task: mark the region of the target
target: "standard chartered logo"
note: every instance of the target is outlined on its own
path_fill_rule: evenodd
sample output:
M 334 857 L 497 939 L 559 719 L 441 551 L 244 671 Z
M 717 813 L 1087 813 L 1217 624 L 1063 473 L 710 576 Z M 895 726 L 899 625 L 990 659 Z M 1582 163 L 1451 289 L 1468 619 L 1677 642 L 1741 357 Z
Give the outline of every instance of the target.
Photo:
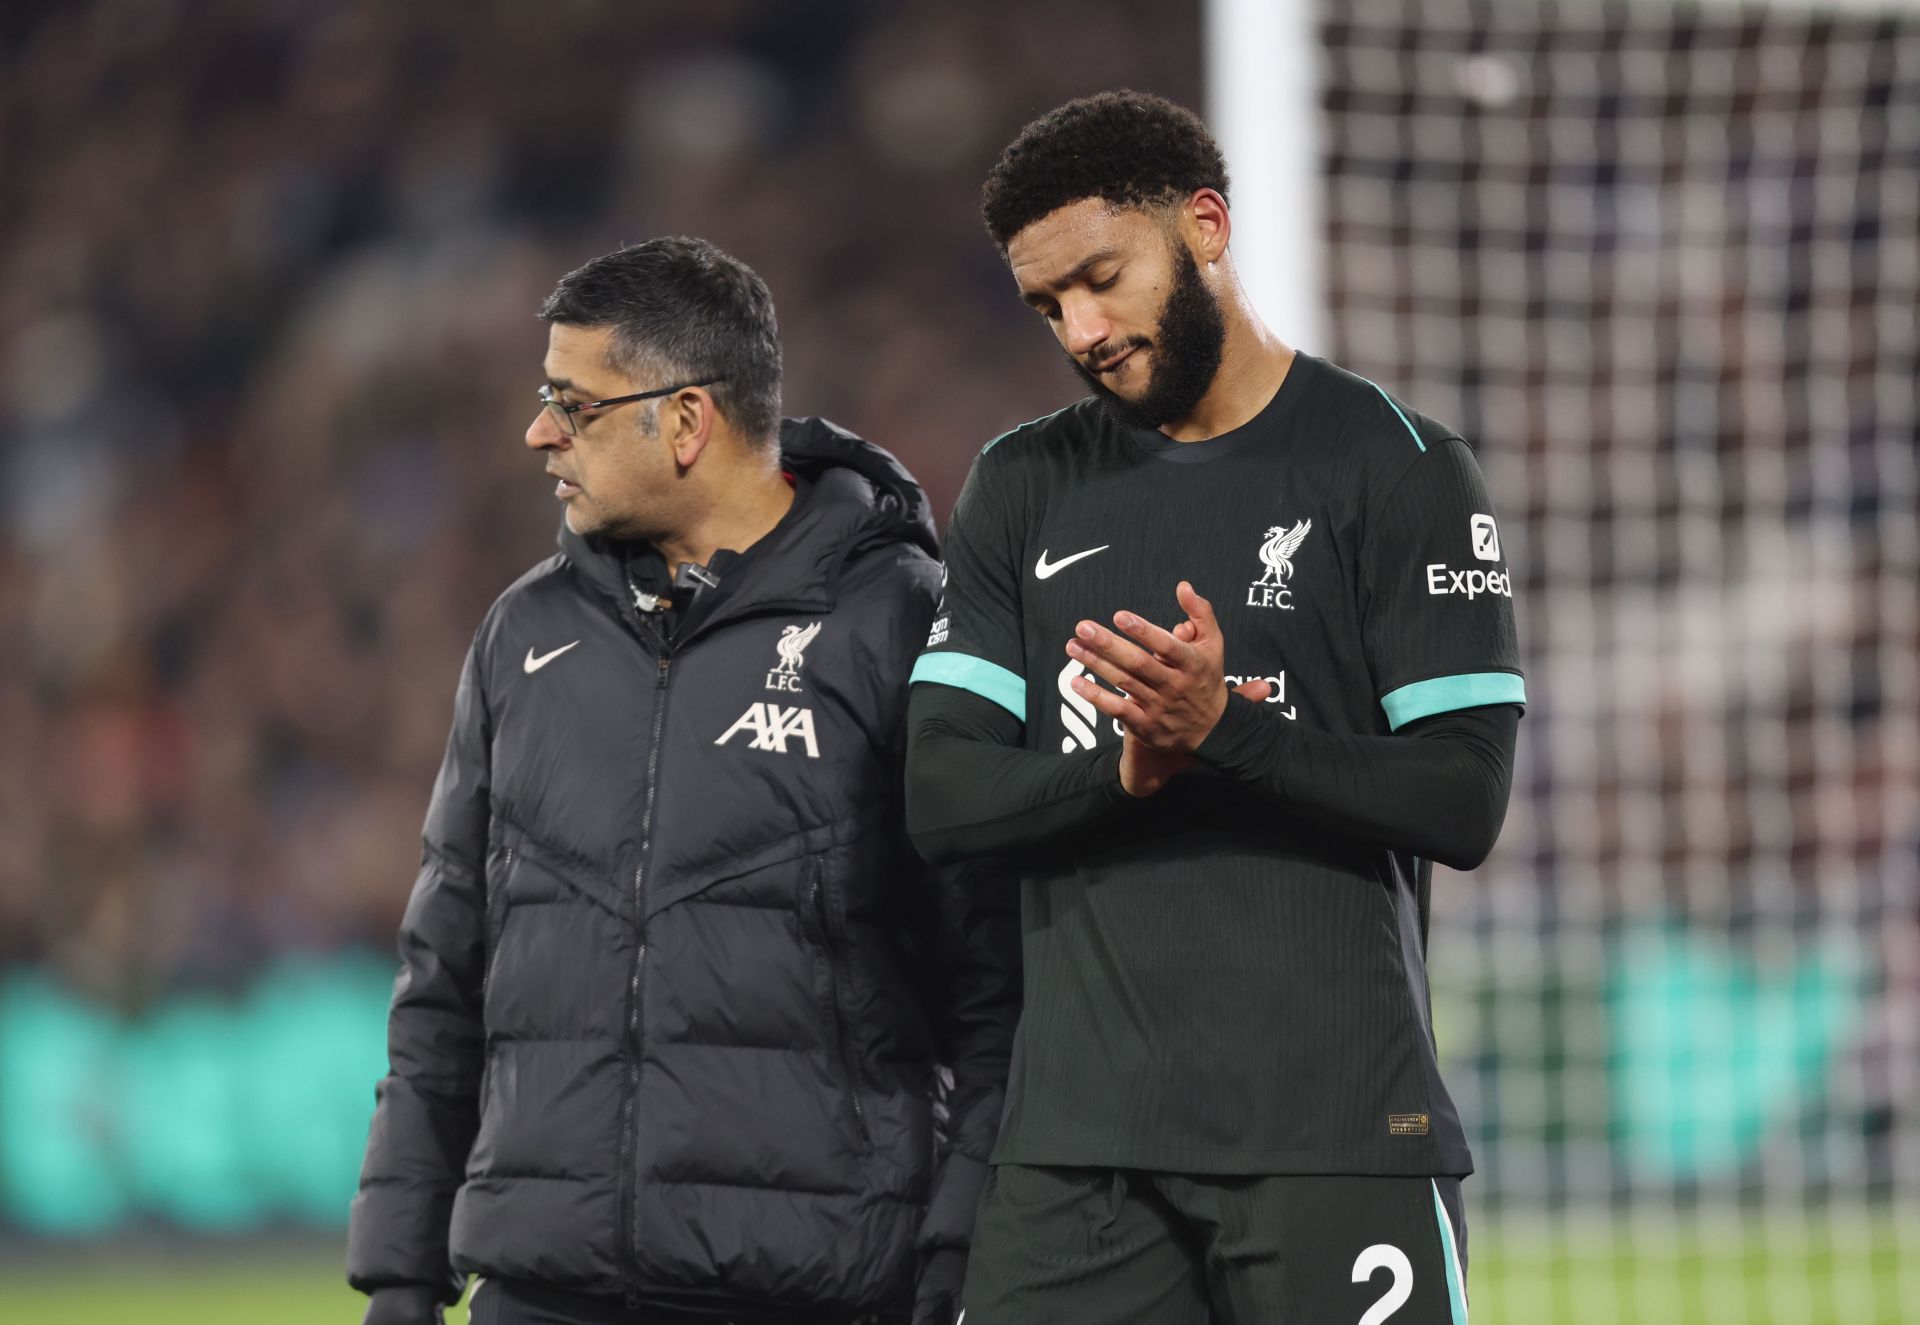
M 1069 661 L 1057 676 L 1057 689 L 1063 701 L 1059 713 L 1066 735 L 1061 741 L 1062 754 L 1095 748 L 1098 742 L 1101 716 L 1092 703 L 1073 690 L 1072 683 L 1078 677 L 1087 673 L 1087 669 L 1077 661 Z M 1282 705 L 1280 715 L 1290 720 L 1297 719 L 1297 706 L 1287 702 L 1287 679 L 1285 670 L 1263 676 L 1227 674 L 1224 679 L 1229 688 L 1236 687 L 1250 680 L 1265 680 L 1271 689 L 1265 704 Z M 1122 725 L 1116 720 L 1109 720 L 1110 729 L 1116 738 L 1124 735 Z
M 1064 701 L 1060 710 L 1061 721 L 1068 734 L 1061 741 L 1061 753 L 1070 753 L 1080 749 L 1093 749 L 1097 743 L 1097 729 L 1100 716 L 1093 704 L 1072 689 L 1072 681 L 1088 672 L 1078 661 L 1069 661 L 1057 675 L 1057 690 Z M 1121 731 L 1116 720 L 1111 724 L 1117 736 Z
M 1235 688 L 1248 681 L 1263 680 L 1269 684 L 1269 694 L 1263 702 L 1272 705 L 1286 705 L 1280 711 L 1280 715 L 1290 720 L 1297 719 L 1297 707 L 1286 700 L 1287 676 L 1283 668 L 1277 675 L 1243 675 L 1228 674 L 1223 678 L 1229 688 Z

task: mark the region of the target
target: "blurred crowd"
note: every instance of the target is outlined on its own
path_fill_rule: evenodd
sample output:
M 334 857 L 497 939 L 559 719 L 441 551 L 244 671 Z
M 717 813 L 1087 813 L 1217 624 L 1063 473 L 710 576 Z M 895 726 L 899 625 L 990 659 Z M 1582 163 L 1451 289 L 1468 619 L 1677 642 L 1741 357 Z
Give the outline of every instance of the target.
M 901 0 L 391 4 L 360 0 L 14 0 L 0 10 L 0 894 L 0 962 L 45 964 L 76 989 L 133 1009 L 176 987 L 245 983 L 273 955 L 392 943 L 462 653 L 490 599 L 551 548 L 560 513 L 523 443 L 546 337 L 533 312 L 560 273 L 627 240 L 695 232 L 739 254 L 768 280 L 782 316 L 788 413 L 825 414 L 901 454 L 946 513 L 981 444 L 1080 393 L 978 225 L 977 187 L 1000 147 L 1032 116 L 1078 93 L 1130 85 L 1203 104 L 1198 7 L 1120 0 L 1097 11 L 1059 0 Z M 1912 917 L 1920 748 L 1914 492 L 1920 32 L 1893 20 L 1504 8 L 1452 0 L 1361 0 L 1324 9 L 1329 308 L 1335 355 L 1480 443 L 1518 579 L 1532 703 L 1507 835 L 1474 891 L 1441 890 L 1436 923 L 1474 926 L 1489 952 L 1506 925 L 1586 936 L 1609 914 L 1668 905 L 1718 924 L 1840 922 L 1886 953 L 1890 988 L 1920 980 Z
M 1199 104 L 1199 26 L 1186 7 L 1120 0 L 1089 24 L 1084 6 L 1031 0 L 663 3 L 590 0 L 399 5 L 367 0 L 15 0 L 0 17 L 0 659 L 0 962 L 50 964 L 69 985 L 132 1009 L 173 988 L 240 983 L 274 953 L 390 943 L 416 864 L 418 824 L 441 750 L 460 658 L 490 598 L 551 549 L 560 514 L 522 438 L 546 340 L 533 312 L 558 274 L 622 242 L 675 232 L 703 234 L 753 264 L 772 286 L 783 324 L 787 412 L 826 414 L 902 454 L 945 512 L 985 440 L 1078 394 L 1041 326 L 1018 302 L 975 216 L 980 176 L 1022 122 L 1073 94 L 1130 84 Z

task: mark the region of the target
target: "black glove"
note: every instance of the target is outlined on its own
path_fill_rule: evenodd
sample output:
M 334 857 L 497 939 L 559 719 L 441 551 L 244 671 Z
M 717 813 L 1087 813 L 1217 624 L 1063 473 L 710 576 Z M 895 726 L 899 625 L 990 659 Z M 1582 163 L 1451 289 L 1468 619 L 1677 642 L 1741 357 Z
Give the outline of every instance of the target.
M 938 1247 L 923 1259 L 917 1283 L 912 1325 L 954 1325 L 961 1309 L 961 1298 L 967 1265 L 967 1251 L 960 1248 Z
M 400 1285 L 380 1288 L 372 1293 L 362 1325 L 444 1325 L 443 1310 L 434 1288 L 424 1285 Z

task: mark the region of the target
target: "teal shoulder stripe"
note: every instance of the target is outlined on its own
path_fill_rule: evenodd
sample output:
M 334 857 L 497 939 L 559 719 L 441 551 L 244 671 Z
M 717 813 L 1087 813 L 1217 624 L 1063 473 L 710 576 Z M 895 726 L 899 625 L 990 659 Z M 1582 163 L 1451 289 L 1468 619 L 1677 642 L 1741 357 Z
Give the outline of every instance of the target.
M 1386 694 L 1380 701 L 1392 731 L 1423 717 L 1472 707 L 1507 703 L 1526 704 L 1524 678 L 1511 672 L 1487 672 L 1446 676 L 1402 686 Z
M 1023 723 L 1026 719 L 1026 688 L 1024 679 L 1014 672 L 986 660 L 963 654 L 946 652 L 922 654 L 917 660 L 910 675 L 910 683 L 931 682 L 968 690 L 1005 708 Z
M 1436 1216 L 1441 1232 L 1452 1325 L 1469 1325 L 1468 1308 L 1454 1232 L 1437 1187 L 1437 1183 L 1430 1179 L 1433 1192 Z
M 1420 451 L 1424 453 L 1427 449 L 1419 434 L 1399 406 L 1385 390 L 1369 379 L 1362 378 L 1379 393 L 1407 429 Z

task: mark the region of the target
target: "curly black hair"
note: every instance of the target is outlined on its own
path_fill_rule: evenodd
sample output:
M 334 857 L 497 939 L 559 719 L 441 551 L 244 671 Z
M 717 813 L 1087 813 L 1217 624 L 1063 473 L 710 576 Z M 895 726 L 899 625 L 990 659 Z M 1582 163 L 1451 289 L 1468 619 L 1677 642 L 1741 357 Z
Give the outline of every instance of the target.
M 1011 239 L 1025 227 L 1065 205 L 1090 197 L 1125 206 L 1150 206 L 1183 199 L 1202 187 L 1227 195 L 1228 175 L 1220 149 L 1196 113 L 1158 96 L 1127 89 L 1101 93 L 1068 102 L 1028 124 L 1002 154 L 986 178 L 982 192 L 981 214 L 992 240 L 1004 252 Z

